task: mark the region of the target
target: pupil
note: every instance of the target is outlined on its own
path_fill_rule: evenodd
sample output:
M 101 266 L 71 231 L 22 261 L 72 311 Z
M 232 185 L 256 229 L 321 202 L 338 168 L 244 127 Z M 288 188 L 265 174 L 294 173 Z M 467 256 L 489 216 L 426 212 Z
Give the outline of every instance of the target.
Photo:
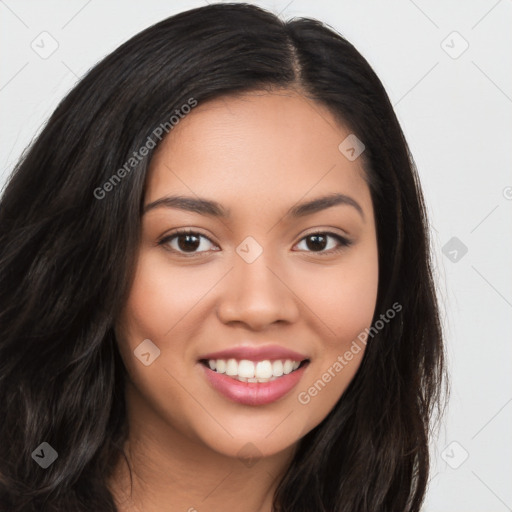
M 316 249 L 321 251 L 321 250 L 325 249 L 325 245 L 326 237 L 322 235 L 312 235 L 310 236 L 309 236 L 307 240 L 308 240 L 307 244 L 309 249 Z M 308 242 L 312 240 L 314 240 L 313 245 Z M 323 240 L 320 243 L 319 240 Z
M 185 251 L 190 250 L 192 251 L 198 248 L 199 244 L 199 237 L 190 234 L 186 234 L 178 237 L 178 244 L 180 248 L 180 249 Z M 183 239 L 187 239 L 185 243 L 181 243 Z M 195 242 L 191 242 L 191 239 L 195 239 Z

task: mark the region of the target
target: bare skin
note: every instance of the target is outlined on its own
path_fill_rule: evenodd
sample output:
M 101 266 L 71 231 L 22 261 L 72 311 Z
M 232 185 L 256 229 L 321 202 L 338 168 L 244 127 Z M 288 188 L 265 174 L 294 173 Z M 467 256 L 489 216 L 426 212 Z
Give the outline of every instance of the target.
M 298 400 L 299 393 L 307 390 L 346 352 L 359 334 L 371 325 L 376 303 L 378 279 L 378 255 L 373 206 L 360 159 L 349 161 L 337 147 L 352 132 L 336 122 L 327 109 L 295 91 L 284 90 L 231 96 L 197 105 L 168 135 L 153 158 L 147 178 L 146 205 L 171 194 L 218 201 L 231 214 L 226 219 L 159 205 L 143 215 L 143 230 L 135 278 L 127 304 L 116 326 L 117 341 L 129 375 L 126 390 L 130 435 L 125 449 L 134 469 L 132 493 L 125 463 L 121 461 L 110 484 L 120 510 L 127 512 L 211 511 L 270 512 L 273 494 L 290 461 L 299 440 L 321 422 L 335 405 L 359 368 L 364 347 L 306 404 Z M 310 362 L 297 386 L 285 396 L 267 405 L 252 406 L 234 402 L 216 391 L 205 379 L 199 356 L 239 345 L 260 346 L 275 344 L 307 355 Z M 285 214 L 291 207 L 334 192 L 348 196 L 360 207 L 341 203 L 300 217 Z M 162 351 L 152 364 L 145 366 L 134 356 L 134 349 L 147 338 Z M 250 236 L 263 252 L 250 264 L 235 251 Z M 184 235 L 157 244 L 180 227 L 196 232 L 197 248 L 189 252 Z M 323 247 L 310 238 L 312 233 L 323 233 Z M 344 247 L 330 232 L 350 240 L 351 244 Z M 239 452 L 250 452 L 257 460 L 248 462 Z

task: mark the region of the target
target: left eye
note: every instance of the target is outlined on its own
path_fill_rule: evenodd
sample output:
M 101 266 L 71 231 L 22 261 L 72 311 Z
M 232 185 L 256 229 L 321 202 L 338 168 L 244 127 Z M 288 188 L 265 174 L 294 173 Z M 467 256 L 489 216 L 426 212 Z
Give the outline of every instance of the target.
M 308 252 L 313 252 L 328 253 L 337 252 L 351 244 L 349 240 L 335 233 L 329 232 L 314 232 L 316 233 L 311 233 L 304 237 L 298 245 L 304 243 L 309 250 Z M 337 241 L 338 246 L 336 249 L 336 243 L 332 243 L 327 249 L 328 243 L 328 239 L 333 239 Z

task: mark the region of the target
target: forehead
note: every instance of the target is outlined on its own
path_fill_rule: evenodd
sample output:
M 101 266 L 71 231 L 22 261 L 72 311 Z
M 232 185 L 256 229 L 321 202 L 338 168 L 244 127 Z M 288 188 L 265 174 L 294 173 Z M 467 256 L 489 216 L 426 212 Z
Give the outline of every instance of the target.
M 222 202 L 240 202 L 240 198 L 259 198 L 261 202 L 298 200 L 308 194 L 331 192 L 352 193 L 363 203 L 369 197 L 361 159 L 350 161 L 338 149 L 339 144 L 350 134 L 350 130 L 335 121 L 334 117 L 326 107 L 291 90 L 273 91 L 261 91 L 223 97 L 200 104 L 179 122 L 161 144 L 153 157 L 147 179 L 146 204 L 166 194 L 182 193 L 213 197 Z

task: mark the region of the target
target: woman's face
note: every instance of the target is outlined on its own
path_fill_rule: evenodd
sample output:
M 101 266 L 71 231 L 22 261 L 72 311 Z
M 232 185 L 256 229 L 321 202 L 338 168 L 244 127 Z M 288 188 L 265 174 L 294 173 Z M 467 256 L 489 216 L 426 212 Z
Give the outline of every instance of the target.
M 361 342 L 356 352 L 352 341 L 371 324 L 376 302 L 378 279 L 378 256 L 373 207 L 359 158 L 347 158 L 338 147 L 351 132 L 338 124 L 326 108 L 291 91 L 252 93 L 210 101 L 199 105 L 176 125 L 153 156 L 148 176 L 139 256 L 130 296 L 115 329 L 128 376 L 127 401 L 131 420 L 144 428 L 169 432 L 226 456 L 268 456 L 289 447 L 320 423 L 340 398 L 359 367 L 365 349 Z M 339 193 L 340 202 L 305 206 L 312 201 Z M 187 229 L 193 234 L 173 236 L 178 229 Z

